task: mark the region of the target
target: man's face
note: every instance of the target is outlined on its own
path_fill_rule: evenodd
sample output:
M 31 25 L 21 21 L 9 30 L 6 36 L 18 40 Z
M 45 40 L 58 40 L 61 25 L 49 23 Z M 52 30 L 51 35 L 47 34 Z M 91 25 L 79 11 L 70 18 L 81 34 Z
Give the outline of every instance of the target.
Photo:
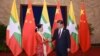
M 62 28 L 62 24 L 58 23 L 57 22 L 57 27 L 60 28 Z

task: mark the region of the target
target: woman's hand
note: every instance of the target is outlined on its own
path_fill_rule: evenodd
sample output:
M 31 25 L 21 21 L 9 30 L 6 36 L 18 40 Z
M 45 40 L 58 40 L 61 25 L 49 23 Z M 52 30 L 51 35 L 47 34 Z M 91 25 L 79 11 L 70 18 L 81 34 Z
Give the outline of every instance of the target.
M 46 44 L 48 43 L 48 40 L 47 39 L 43 39 L 43 43 Z

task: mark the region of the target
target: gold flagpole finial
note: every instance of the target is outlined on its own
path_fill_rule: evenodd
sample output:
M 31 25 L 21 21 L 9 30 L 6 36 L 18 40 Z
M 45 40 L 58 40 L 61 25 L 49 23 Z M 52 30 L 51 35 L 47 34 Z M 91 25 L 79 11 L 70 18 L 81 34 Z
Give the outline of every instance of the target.
M 84 0 L 81 0 L 81 2 L 84 2 Z
M 57 0 L 54 1 L 57 3 Z

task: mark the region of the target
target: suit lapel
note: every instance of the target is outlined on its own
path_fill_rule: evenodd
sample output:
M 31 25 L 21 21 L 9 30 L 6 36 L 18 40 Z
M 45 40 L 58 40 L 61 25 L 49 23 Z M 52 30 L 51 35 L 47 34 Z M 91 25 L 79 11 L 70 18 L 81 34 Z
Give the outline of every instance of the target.
M 64 30 L 63 28 L 60 38 L 61 37 L 62 37 Z

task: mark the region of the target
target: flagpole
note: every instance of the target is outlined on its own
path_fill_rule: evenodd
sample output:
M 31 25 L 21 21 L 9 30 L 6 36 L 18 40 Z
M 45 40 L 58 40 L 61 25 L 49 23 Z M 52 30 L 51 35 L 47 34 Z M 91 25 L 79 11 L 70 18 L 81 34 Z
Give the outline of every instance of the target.
M 55 1 L 57 5 L 57 0 L 55 0 Z
M 43 2 L 46 2 L 46 0 L 43 0 Z
M 56 6 L 58 2 L 61 4 L 59 0 L 55 0 L 56 4 Z
M 24 4 L 24 0 L 22 0 L 22 2 L 20 3 Z
M 32 2 L 30 1 L 32 0 L 28 0 L 28 3 Z
M 43 0 L 43 5 L 46 1 L 47 0 Z
M 84 0 L 81 0 L 81 2 L 84 2 Z

